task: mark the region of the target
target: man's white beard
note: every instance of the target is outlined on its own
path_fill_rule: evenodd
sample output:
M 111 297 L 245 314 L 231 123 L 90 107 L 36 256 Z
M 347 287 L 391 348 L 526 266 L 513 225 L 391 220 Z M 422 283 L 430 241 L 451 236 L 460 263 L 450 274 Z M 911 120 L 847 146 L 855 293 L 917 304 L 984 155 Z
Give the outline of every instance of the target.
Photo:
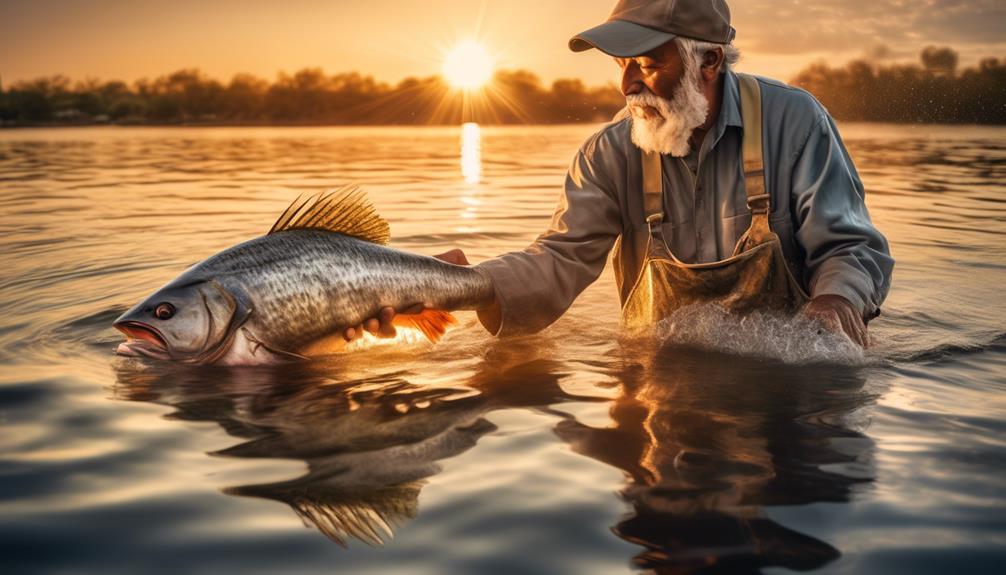
M 681 157 L 688 155 L 691 147 L 689 139 L 694 129 L 700 126 L 705 122 L 709 106 L 708 102 L 700 90 L 698 70 L 686 70 L 685 74 L 670 100 L 656 96 L 648 90 L 626 96 L 626 100 L 632 115 L 631 139 L 635 145 L 645 151 L 671 155 Z M 643 110 L 640 106 L 650 106 L 658 111 L 659 117 L 645 117 Z

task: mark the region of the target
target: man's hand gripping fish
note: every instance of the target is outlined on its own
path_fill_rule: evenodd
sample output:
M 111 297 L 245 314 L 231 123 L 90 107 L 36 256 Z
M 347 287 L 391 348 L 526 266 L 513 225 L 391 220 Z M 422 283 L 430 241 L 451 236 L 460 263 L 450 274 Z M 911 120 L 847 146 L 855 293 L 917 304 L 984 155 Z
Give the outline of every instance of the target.
M 493 287 L 489 280 L 470 268 L 386 247 L 390 237 L 388 223 L 379 216 L 360 190 L 350 187 L 293 202 L 265 235 L 224 250 L 195 265 L 118 318 L 113 325 L 129 338 L 117 350 L 120 354 L 200 364 L 245 365 L 273 363 L 328 354 L 343 347 L 345 330 L 377 315 L 383 307 L 396 309 L 395 325 L 419 329 L 428 339 L 435 342 L 456 319 L 444 310 L 476 309 L 478 303 L 492 297 Z M 401 313 L 421 309 L 417 315 Z

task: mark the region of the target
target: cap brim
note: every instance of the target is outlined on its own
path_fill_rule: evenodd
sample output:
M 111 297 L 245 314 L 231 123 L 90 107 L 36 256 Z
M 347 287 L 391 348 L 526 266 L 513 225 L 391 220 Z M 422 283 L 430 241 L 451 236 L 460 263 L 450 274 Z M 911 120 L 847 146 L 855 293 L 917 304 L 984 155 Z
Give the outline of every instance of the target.
M 596 48 L 609 55 L 616 57 L 633 57 L 641 55 L 675 38 L 674 34 L 660 31 L 627 21 L 619 20 L 612 20 L 574 36 L 569 42 L 569 48 L 575 52 L 585 51 L 592 48 Z

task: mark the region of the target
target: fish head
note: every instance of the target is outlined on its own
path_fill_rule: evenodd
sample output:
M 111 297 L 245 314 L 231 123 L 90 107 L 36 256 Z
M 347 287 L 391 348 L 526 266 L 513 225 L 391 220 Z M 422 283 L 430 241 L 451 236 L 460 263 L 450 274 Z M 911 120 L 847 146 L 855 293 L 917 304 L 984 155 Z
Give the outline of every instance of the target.
M 127 341 L 121 344 L 117 350 L 120 355 L 149 357 L 154 359 L 175 360 L 193 363 L 210 363 L 224 352 L 232 339 L 233 334 L 248 314 L 241 302 L 216 281 L 201 280 L 177 285 L 169 284 L 126 312 L 115 321 L 113 326 L 127 335 Z

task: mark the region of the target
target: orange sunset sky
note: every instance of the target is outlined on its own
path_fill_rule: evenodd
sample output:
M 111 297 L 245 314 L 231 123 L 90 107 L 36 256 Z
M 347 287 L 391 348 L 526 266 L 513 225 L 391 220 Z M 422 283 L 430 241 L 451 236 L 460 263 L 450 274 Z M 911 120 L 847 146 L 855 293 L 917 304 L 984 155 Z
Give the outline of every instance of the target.
M 278 72 L 318 66 L 330 73 L 355 70 L 392 84 L 407 76 L 426 76 L 439 73 L 444 52 L 463 38 L 476 37 L 489 50 L 497 67 L 529 69 L 547 82 L 559 78 L 580 78 L 592 86 L 616 79 L 615 68 L 610 59 L 597 52 L 574 54 L 565 47 L 569 36 L 604 21 L 614 3 L 610 0 L 374 0 L 352 1 L 284 0 L 275 2 L 219 0 L 157 2 L 117 0 L 0 0 L 0 72 L 5 86 L 17 80 L 60 73 L 75 79 L 87 78 L 134 80 L 161 75 L 185 67 L 197 67 L 223 81 L 242 71 L 272 80 Z M 835 65 L 866 54 L 884 61 L 916 61 L 921 48 L 930 44 L 953 46 L 961 55 L 961 65 L 970 65 L 985 56 L 1006 56 L 1006 2 L 999 0 L 819 0 L 735 0 L 730 2 L 738 45 L 744 55 L 740 69 L 787 80 L 811 61 L 823 59 Z

